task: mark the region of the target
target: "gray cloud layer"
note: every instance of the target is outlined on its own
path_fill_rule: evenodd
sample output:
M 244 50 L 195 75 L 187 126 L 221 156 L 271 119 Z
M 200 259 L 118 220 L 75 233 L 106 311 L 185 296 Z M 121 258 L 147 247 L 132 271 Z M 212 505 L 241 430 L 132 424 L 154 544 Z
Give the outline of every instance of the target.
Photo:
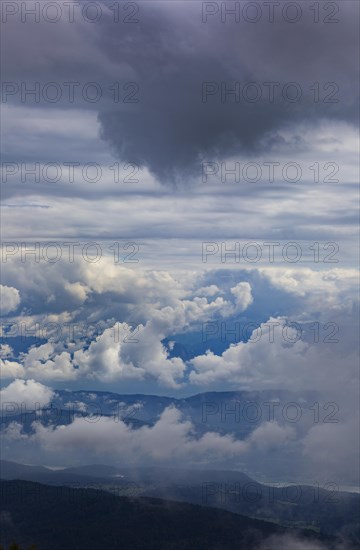
M 225 159 L 242 152 L 259 153 L 283 138 L 277 132 L 284 128 L 290 129 L 292 147 L 296 150 L 301 142 L 294 125 L 305 122 L 311 125 L 323 117 L 356 122 L 358 99 L 358 57 L 354 50 L 357 30 L 356 19 L 358 5 L 352 2 L 342 2 L 338 24 L 314 24 L 306 2 L 298 2 L 304 13 L 299 23 L 290 24 L 279 16 L 273 25 L 264 19 L 255 24 L 221 23 L 219 16 L 202 23 L 201 3 L 141 3 L 139 23 L 120 26 L 114 23 L 110 15 L 94 26 L 91 34 L 84 31 L 84 24 L 59 24 L 52 27 L 44 23 L 23 26 L 22 36 L 15 38 L 16 23 L 10 22 L 5 36 L 9 57 L 5 79 L 17 80 L 34 80 L 44 83 L 52 80 L 61 84 L 65 81 L 98 82 L 106 92 L 102 102 L 92 104 L 82 102 L 82 108 L 96 109 L 101 123 L 102 135 L 120 159 L 144 165 L 163 182 L 183 181 L 193 176 L 200 159 Z M 255 82 L 261 89 L 262 99 L 254 103 L 242 99 L 237 103 L 228 97 L 222 104 L 219 92 L 202 101 L 202 82 L 215 82 L 218 87 L 222 81 L 231 88 L 237 80 L 243 88 L 246 83 Z M 138 103 L 113 103 L 109 87 L 113 81 L 136 83 L 139 87 Z M 288 82 L 295 82 L 302 92 L 301 100 L 293 103 L 283 99 L 281 91 Z M 269 101 L 266 82 L 279 82 L 273 103 Z M 311 87 L 317 81 L 320 87 L 320 102 L 315 102 Z M 336 88 L 336 104 L 323 101 Z M 44 40 L 48 45 L 45 53 L 41 46 Z M 335 83 L 329 88 L 323 89 L 328 82 Z M 70 107 L 65 100 L 58 105 Z

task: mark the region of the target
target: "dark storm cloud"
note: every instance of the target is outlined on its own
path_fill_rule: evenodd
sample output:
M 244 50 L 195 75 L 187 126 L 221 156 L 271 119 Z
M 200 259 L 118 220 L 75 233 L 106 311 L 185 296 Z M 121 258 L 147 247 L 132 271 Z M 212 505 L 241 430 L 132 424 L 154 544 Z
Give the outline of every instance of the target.
M 296 139 L 296 124 L 305 122 L 311 124 L 322 118 L 356 121 L 358 92 L 357 85 L 356 20 L 358 5 L 352 2 L 341 2 L 338 24 L 314 23 L 307 2 L 298 2 L 303 12 L 302 20 L 291 24 L 279 16 L 272 25 L 264 18 L 254 25 L 243 21 L 221 23 L 220 16 L 210 17 L 206 23 L 202 21 L 202 3 L 150 2 L 140 4 L 139 22 L 131 25 L 116 25 L 109 14 L 93 27 L 93 33 L 84 33 L 83 25 L 65 24 L 49 26 L 44 24 L 24 25 L 24 40 L 7 37 L 14 48 L 8 51 L 14 60 L 7 72 L 12 78 L 16 75 L 26 79 L 30 69 L 40 82 L 74 80 L 84 82 L 95 81 L 100 83 L 104 92 L 103 100 L 93 104 L 83 102 L 82 108 L 98 110 L 102 136 L 119 159 L 148 167 L 162 182 L 180 181 L 198 174 L 201 160 L 225 159 L 244 152 L 259 154 L 280 138 L 276 133 L 283 128 L 290 129 Z M 221 81 L 230 89 L 239 81 L 241 94 L 248 82 L 256 83 L 258 89 L 251 88 L 235 102 L 233 96 L 225 96 L 221 102 Z M 121 102 L 114 103 L 109 88 L 114 81 L 135 84 L 121 91 Z M 300 90 L 302 95 L 296 103 L 283 98 L 282 92 L 289 82 L 296 82 L 297 90 L 292 86 L 286 89 L 291 97 Z M 309 89 L 315 82 L 319 83 L 320 101 L 314 102 L 314 90 Z M 44 52 L 40 36 L 47 38 L 50 32 L 54 38 L 46 41 L 51 46 Z M 277 82 L 274 101 L 270 101 L 270 82 Z M 261 98 L 253 103 L 247 99 L 260 90 Z M 212 83 L 205 89 L 211 93 L 202 96 L 204 82 Z M 324 103 L 325 96 L 339 100 L 334 103 Z M 125 96 L 139 101 L 123 103 Z M 68 106 L 64 100 L 56 106 Z
M 140 87 L 140 102 L 130 110 L 99 112 L 103 136 L 122 158 L 128 158 L 145 165 L 163 181 L 172 180 L 193 174 L 201 159 L 225 158 L 241 152 L 262 153 L 276 138 L 276 131 L 285 126 L 324 117 L 352 120 L 356 111 L 352 78 L 355 79 L 356 63 L 352 40 L 356 32 L 351 19 L 351 13 L 344 10 L 342 23 L 330 26 L 317 26 L 308 21 L 300 22 L 298 26 L 279 21 L 275 27 L 265 23 L 244 27 L 236 25 L 201 23 L 199 17 L 199 6 L 186 7 L 188 12 L 185 16 L 183 7 L 155 14 L 147 12 L 140 25 L 139 40 L 128 42 L 110 32 L 102 34 L 101 48 L 115 59 L 116 51 L 121 51 L 136 73 Z M 234 97 L 226 96 L 221 101 L 221 81 L 233 90 L 235 81 L 240 82 L 241 95 L 246 83 L 255 82 L 261 91 L 261 100 L 252 103 L 246 99 L 256 93 L 254 88 L 248 88 L 248 95 L 235 102 Z M 339 86 L 338 103 L 314 102 L 310 87 L 317 80 L 321 88 L 327 82 L 333 82 L 334 90 Z M 284 101 L 280 91 L 288 82 L 295 82 L 303 95 L 298 102 Z M 273 102 L 269 101 L 269 87 L 265 82 L 279 82 Z M 289 94 L 293 94 L 296 87 L 288 87 Z M 209 83 L 205 89 L 204 82 Z

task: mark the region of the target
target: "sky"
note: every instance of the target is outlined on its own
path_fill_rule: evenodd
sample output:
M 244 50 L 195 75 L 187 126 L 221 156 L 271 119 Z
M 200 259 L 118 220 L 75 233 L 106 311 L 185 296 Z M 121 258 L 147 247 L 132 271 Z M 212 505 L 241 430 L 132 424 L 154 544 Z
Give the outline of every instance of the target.
M 359 3 L 347 0 L 335 3 L 283 2 L 185 2 L 152 0 L 126 3 L 88 2 L 26 3 L 2 2 L 2 162 L 1 166 L 2 270 L 2 385 L 30 390 L 30 380 L 41 394 L 54 388 L 85 389 L 178 396 L 210 391 L 280 388 L 318 391 L 339 403 L 344 415 L 339 440 L 350 446 L 355 431 L 358 378 L 358 201 Z M 331 443 L 332 433 L 327 426 L 307 438 L 308 449 Z

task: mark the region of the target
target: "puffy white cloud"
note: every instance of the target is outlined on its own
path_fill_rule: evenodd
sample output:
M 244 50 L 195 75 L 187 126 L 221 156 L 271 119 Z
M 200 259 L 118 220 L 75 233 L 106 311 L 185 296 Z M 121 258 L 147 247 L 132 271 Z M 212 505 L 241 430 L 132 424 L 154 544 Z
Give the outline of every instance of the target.
M 65 290 L 69 292 L 75 298 L 81 303 L 85 301 L 90 290 L 88 287 L 83 284 L 79 283 L 81 282 L 77 282 L 75 283 L 67 283 L 65 286 Z
M 356 300 L 356 282 L 358 279 L 358 272 L 354 269 L 347 269 L 336 267 L 325 270 L 319 270 L 308 268 L 275 268 L 259 270 L 270 281 L 273 286 L 277 288 L 306 300 L 305 304 L 309 299 L 313 310 L 319 307 L 323 308 L 329 308 L 344 307 L 343 300 L 345 296 L 348 304 L 353 300 Z
M 217 355 L 211 351 L 193 358 L 190 362 L 192 369 L 189 376 L 192 383 L 203 385 L 231 381 L 246 387 L 261 388 L 267 387 L 304 389 L 309 388 L 321 390 L 328 388 L 336 389 L 340 384 L 356 382 L 356 350 L 346 350 L 346 342 L 341 346 L 322 341 L 310 343 L 300 339 L 297 328 L 288 324 L 286 318 L 271 318 L 253 332 L 251 338 L 246 342 L 231 344 L 221 355 Z M 341 362 L 342 368 L 338 369 Z
M 21 264 L 17 270 L 13 264 L 7 267 L 24 290 L 24 296 L 28 299 L 45 302 L 49 312 L 23 316 L 19 321 L 26 326 L 28 335 L 36 328 L 36 323 L 44 327 L 40 334 L 51 341 L 33 347 L 16 362 L 2 362 L 2 370 L 8 376 L 21 374 L 41 380 L 74 380 L 82 377 L 107 382 L 123 379 L 140 380 L 153 379 L 165 386 L 175 388 L 183 384 L 186 366 L 181 358 L 169 357 L 169 351 L 161 342 L 166 338 L 171 338 L 174 334 L 188 331 L 217 316 L 224 317 L 246 309 L 252 301 L 251 288 L 249 282 L 240 282 L 230 290 L 231 301 L 215 295 L 221 292 L 217 284 L 200 288 L 196 274 L 182 281 L 163 271 L 137 271 L 113 264 L 110 258 L 104 258 L 102 264 L 86 264 L 77 258 L 73 264 L 63 265 L 55 273 L 47 266 L 42 270 L 30 263 L 31 277 L 27 277 Z M 70 346 L 72 353 L 49 338 L 58 334 L 68 334 L 67 323 L 79 321 L 85 323 L 100 321 L 104 326 L 94 335 L 89 345 L 79 339 Z M 37 281 L 37 287 L 33 287 L 33 280 Z M 59 311 L 62 304 L 64 309 Z M 124 320 L 117 320 L 117 316 Z
M 196 294 L 199 296 L 205 296 L 209 297 L 213 296 L 222 292 L 220 288 L 216 285 L 210 285 L 208 286 L 199 288 L 196 290 Z
M 4 429 L 2 434 L 7 442 L 19 441 L 23 441 L 27 442 L 29 438 L 27 434 L 23 432 L 23 425 L 18 422 L 14 421 L 9 423 L 5 430 Z M 12 407 L 12 412 L 17 412 L 16 404 L 18 406 L 18 402 L 10 402 Z
M 231 293 L 235 296 L 236 304 L 236 311 L 242 311 L 246 310 L 253 301 L 253 298 L 251 292 L 251 285 L 247 282 L 239 282 L 235 287 L 231 288 Z
M 31 379 L 27 380 L 16 379 L 5 388 L 1 389 L 0 394 L 2 403 L 15 403 L 20 407 L 21 404 L 28 409 L 32 410 L 36 408 L 35 404 L 42 406 L 48 405 L 54 396 L 54 392 L 48 387 Z
M 353 366 L 352 326 L 356 311 L 356 279 L 354 270 L 335 268 L 324 271 L 295 267 L 289 268 L 253 269 L 251 274 L 246 271 L 218 272 L 174 274 L 165 271 L 137 269 L 116 265 L 109 256 L 94 264 L 87 263 L 76 257 L 74 263 L 59 263 L 55 272 L 49 264 L 21 263 L 11 257 L 5 266 L 8 279 L 13 278 L 20 290 L 25 309 L 23 317 L 11 317 L 8 321 L 25 324 L 30 335 L 37 322 L 46 327 L 43 333 L 48 341 L 33 347 L 19 356 L 4 357 L 0 367 L 4 377 L 27 377 L 39 380 L 74 380 L 85 379 L 109 383 L 126 379 L 141 384 L 150 380 L 174 389 L 190 384 L 205 386 L 223 384 L 227 387 L 242 384 L 253 387 L 284 386 L 306 388 L 311 380 L 311 387 L 321 387 L 332 375 L 335 387 L 342 377 L 336 363 L 341 359 L 347 378 L 356 380 Z M 220 356 L 212 352 L 201 353 L 185 363 L 182 358 L 173 356 L 174 345 L 167 347 L 163 344 L 164 339 L 174 342 L 177 334 L 201 332 L 204 323 L 228 318 L 236 323 L 236 316 L 254 321 L 254 310 L 259 313 L 261 339 L 256 329 L 249 341 L 230 345 Z M 342 330 L 340 343 L 310 345 L 308 328 L 306 341 L 296 341 L 296 330 L 287 326 L 288 315 L 272 316 L 280 308 L 298 322 L 308 323 L 315 319 L 339 323 Z M 79 325 L 96 324 L 98 330 L 80 333 L 66 346 L 67 323 Z M 53 342 L 50 323 L 59 324 L 59 331 L 54 330 L 55 337 L 60 332 L 64 340 Z M 268 323 L 275 325 L 275 342 L 270 342 Z M 264 305 L 270 315 L 265 323 Z
M 74 353 L 74 362 L 79 368 L 82 375 L 86 375 L 94 379 L 114 380 L 122 378 L 126 378 L 143 379 L 146 371 L 142 367 L 134 365 L 130 359 L 131 353 L 131 346 L 137 345 L 136 335 L 138 330 L 132 331 L 130 326 L 125 323 L 115 323 L 113 327 L 105 329 L 104 332 L 93 340 L 90 345 L 86 350 L 79 350 Z M 128 347 L 128 353 L 125 351 Z
M 47 343 L 40 346 L 31 348 L 24 358 L 24 367 L 28 376 L 34 376 L 38 379 L 43 380 L 72 380 L 76 379 L 77 375 L 76 371 L 72 365 L 70 353 L 64 351 L 57 355 L 54 351 L 54 345 L 50 343 Z
M 21 301 L 19 292 L 16 288 L 3 285 L 0 285 L 0 310 L 2 315 L 5 315 L 17 309 Z
M 291 450 L 295 436 L 295 429 L 289 425 L 281 426 L 276 422 L 264 422 L 245 439 L 238 439 L 231 434 L 220 434 L 210 430 L 200 435 L 195 435 L 195 428 L 191 421 L 182 416 L 180 411 L 171 406 L 165 409 L 154 425 L 135 429 L 121 420 L 118 416 L 114 417 L 95 416 L 91 417 L 78 416 L 68 425 L 44 425 L 39 420 L 32 424 L 33 432 L 25 434 L 20 424 L 13 422 L 2 432 L 3 442 L 22 441 L 27 447 L 34 446 L 42 456 L 51 461 L 54 456 L 67 464 L 77 461 L 106 459 L 110 454 L 114 463 L 131 464 L 184 464 L 207 464 L 216 462 L 238 464 L 256 455 L 256 459 L 270 451 L 280 452 L 283 457 L 286 453 L 287 446 Z M 77 402 L 67 404 L 77 410 L 86 410 L 82 403 Z
M 85 418 L 77 417 L 70 425 L 52 426 L 45 426 L 37 422 L 33 423 L 35 433 L 27 436 L 28 442 L 34 442 L 50 453 L 60 453 L 66 448 L 71 458 L 89 456 L 93 458 L 111 456 L 118 461 L 135 463 L 150 462 L 180 462 L 186 459 L 190 462 L 206 462 L 210 460 L 220 460 L 226 457 L 234 457 L 242 455 L 249 450 L 249 443 L 235 439 L 229 435 L 220 435 L 214 432 L 209 432 L 197 439 L 193 432 L 193 426 L 191 422 L 182 418 L 180 413 L 176 408 L 168 407 L 153 427 L 144 426 L 138 429 L 133 429 L 120 420 L 116 421 L 107 417 L 101 417 L 91 422 Z M 14 439 L 14 432 L 17 439 L 24 436 L 19 428 L 11 426 L 2 435 L 6 438 Z
M 0 358 L 3 359 L 7 358 L 12 356 L 13 352 L 13 351 L 12 347 L 8 344 L 0 344 Z
M 0 368 L 1 378 L 6 379 L 10 379 L 24 377 L 26 376 L 26 372 L 23 366 L 19 362 L 0 358 Z
M 290 425 L 281 426 L 276 422 L 266 421 L 253 431 L 249 439 L 252 444 L 261 451 L 265 451 L 281 447 L 283 448 L 285 443 L 289 440 L 294 439 L 295 435 L 295 431 Z
M 142 380 L 148 378 L 153 378 L 161 384 L 170 387 L 176 387 L 183 377 L 186 366 L 180 358 L 169 358 L 169 353 L 161 341 L 167 336 L 173 333 L 174 325 L 177 326 L 177 312 L 169 307 L 161 310 L 155 318 L 150 320 L 144 325 L 139 325 L 133 328 L 126 323 L 116 323 L 107 329 L 93 341 L 86 350 L 79 350 L 74 353 L 74 362 L 79 368 L 79 376 L 86 376 L 90 378 L 108 381 L 123 379 L 133 379 Z M 183 314 L 183 310 L 179 313 Z

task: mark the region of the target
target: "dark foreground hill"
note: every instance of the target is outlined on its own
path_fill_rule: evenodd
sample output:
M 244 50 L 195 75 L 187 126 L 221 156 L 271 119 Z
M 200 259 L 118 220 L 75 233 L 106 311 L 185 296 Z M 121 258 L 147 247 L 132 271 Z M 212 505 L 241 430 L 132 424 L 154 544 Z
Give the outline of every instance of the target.
M 241 472 L 229 471 L 180 469 L 159 467 L 137 468 L 129 468 L 101 465 L 91 465 L 74 467 L 59 471 L 53 471 L 45 467 L 24 465 L 8 461 L 0 461 L 0 478 L 7 480 L 24 480 L 50 485 L 107 490 L 118 496 L 135 497 L 148 497 L 218 508 L 242 515 L 291 527 L 309 529 L 329 535 L 339 535 L 357 542 L 360 549 L 360 495 L 358 494 L 301 485 L 280 487 L 272 487 L 260 484 Z
M 34 543 L 37 550 L 126 550 L 130 549 L 153 550 L 178 550 L 182 549 L 201 550 L 255 550 L 273 548 L 273 542 L 267 543 L 275 537 L 277 548 L 287 550 L 293 537 L 312 542 L 322 542 L 327 550 L 335 547 L 335 540 L 306 531 L 296 531 L 273 524 L 220 510 L 182 503 L 170 502 L 157 499 L 117 497 L 102 491 L 49 486 L 31 482 L 14 480 L 0 482 L 1 506 L 1 542 L 6 548 L 13 540 L 23 547 Z

